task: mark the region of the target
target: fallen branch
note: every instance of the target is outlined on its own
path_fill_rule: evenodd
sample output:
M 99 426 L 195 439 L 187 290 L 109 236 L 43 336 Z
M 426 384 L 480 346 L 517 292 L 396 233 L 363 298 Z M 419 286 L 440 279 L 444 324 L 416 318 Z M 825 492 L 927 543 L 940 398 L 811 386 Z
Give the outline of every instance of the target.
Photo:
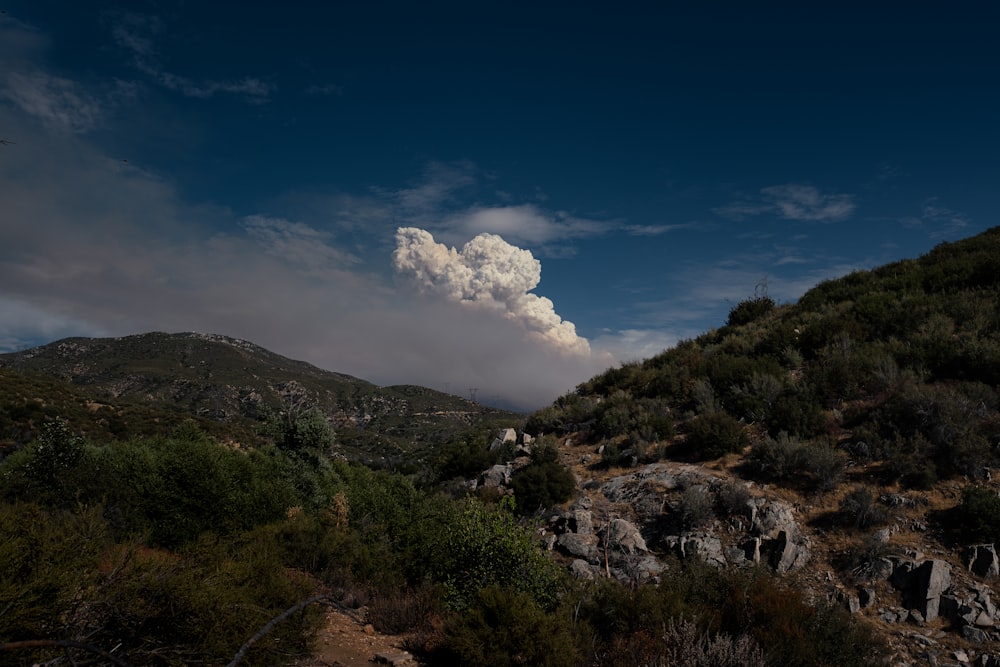
M 226 667 L 236 667 L 244 658 L 246 654 L 253 645 L 272 631 L 274 627 L 295 613 L 314 603 L 322 603 L 331 604 L 338 606 L 328 595 L 319 595 L 296 604 L 272 619 L 266 624 L 252 637 L 242 646 L 232 660 Z
M 86 643 L 70 640 L 46 640 L 27 640 L 11 642 L 0 644 L 0 651 L 50 647 L 73 648 L 88 651 L 101 657 L 120 667 L 132 667 L 130 664 L 114 656 L 100 648 Z

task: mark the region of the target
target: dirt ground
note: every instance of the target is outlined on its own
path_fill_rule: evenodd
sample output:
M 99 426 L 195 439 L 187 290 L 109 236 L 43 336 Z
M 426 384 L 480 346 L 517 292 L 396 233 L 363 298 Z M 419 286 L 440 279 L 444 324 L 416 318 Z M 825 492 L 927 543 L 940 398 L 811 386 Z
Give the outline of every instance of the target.
M 317 634 L 316 648 L 312 657 L 297 663 L 297 667 L 369 667 L 374 664 L 387 664 L 399 667 L 415 667 L 418 663 L 410 657 L 403 647 L 404 637 L 379 634 L 365 621 L 365 610 L 363 608 L 349 612 L 333 609 L 327 611 L 323 627 Z

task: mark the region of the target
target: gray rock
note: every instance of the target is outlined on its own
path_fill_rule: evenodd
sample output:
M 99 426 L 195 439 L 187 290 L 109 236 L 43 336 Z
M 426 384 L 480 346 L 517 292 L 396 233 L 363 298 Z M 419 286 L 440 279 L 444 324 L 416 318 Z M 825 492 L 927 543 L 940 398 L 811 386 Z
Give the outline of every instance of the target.
M 1000 560 L 993 544 L 972 545 L 967 551 L 965 561 L 967 570 L 981 577 L 988 579 L 993 579 L 1000 575 Z
M 600 562 L 599 554 L 593 537 L 589 536 L 583 536 L 573 533 L 566 533 L 559 536 L 556 542 L 556 548 L 561 552 L 567 555 L 582 559 L 590 563 L 595 564 Z
M 773 540 L 767 540 L 764 547 L 768 553 L 768 563 L 777 573 L 785 573 L 802 567 L 808 562 L 810 555 L 808 547 L 802 542 L 795 542 L 792 535 L 785 531 L 780 531 Z
M 767 538 L 775 538 L 783 532 L 793 537 L 798 536 L 799 528 L 794 516 L 794 512 L 791 506 L 781 501 L 771 501 L 759 510 L 752 524 L 752 529 L 755 534 Z
M 498 464 L 493 466 L 488 470 L 483 473 L 480 482 L 480 486 L 491 487 L 505 487 L 510 485 L 512 470 L 512 466 L 502 464 Z
M 681 555 L 686 558 L 695 557 L 709 564 L 720 566 L 725 566 L 727 562 L 722 549 L 722 543 L 719 538 L 709 535 L 692 535 L 681 537 L 679 541 L 679 550 Z
M 874 589 L 863 587 L 858 589 L 858 598 L 861 609 L 866 609 L 873 606 L 876 600 L 876 594 Z
M 489 447 L 490 452 L 501 448 L 505 443 L 516 443 L 517 439 L 516 431 L 512 428 L 508 428 L 506 429 L 501 429 L 497 437 L 493 441 Z
M 989 638 L 986 632 L 980 629 L 970 625 L 967 625 L 962 627 L 961 631 L 962 635 L 967 641 L 975 643 L 985 643 Z
M 570 525 L 571 529 L 578 534 L 583 535 L 589 535 L 593 534 L 593 517 L 591 511 L 584 509 L 573 510 Z
M 608 550 L 614 552 L 631 554 L 649 551 L 645 541 L 637 527 L 625 519 L 616 518 L 604 527 L 602 537 L 607 540 Z
M 950 566 L 947 562 L 935 559 L 926 561 L 913 571 L 909 581 L 906 593 L 915 603 L 915 608 L 919 610 L 927 621 L 933 621 L 938 617 L 939 611 L 940 597 L 948 588 L 951 584 L 951 573 Z
M 406 652 L 391 651 L 377 653 L 370 661 L 379 664 L 391 665 L 394 667 L 401 667 L 414 664 L 412 655 Z
M 569 570 L 575 578 L 585 580 L 591 580 L 595 578 L 595 570 L 587 561 L 580 559 L 575 559 L 570 565 Z

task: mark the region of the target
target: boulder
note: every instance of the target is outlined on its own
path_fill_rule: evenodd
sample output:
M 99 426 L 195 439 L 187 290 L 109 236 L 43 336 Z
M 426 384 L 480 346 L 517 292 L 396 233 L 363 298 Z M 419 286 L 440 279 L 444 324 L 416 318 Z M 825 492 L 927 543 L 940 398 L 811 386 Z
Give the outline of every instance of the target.
M 567 555 L 582 559 L 590 563 L 597 564 L 600 560 L 597 548 L 592 537 L 588 536 L 583 536 L 573 533 L 565 533 L 558 537 L 555 544 L 556 548 L 561 552 Z
M 925 561 L 915 568 L 911 561 L 904 561 L 893 574 L 892 584 L 902 591 L 904 598 L 910 609 L 918 611 L 924 619 L 929 622 L 934 620 L 939 616 L 941 597 L 951 584 L 951 576 L 950 565 L 945 561 L 933 559 Z
M 501 429 L 498 435 L 492 442 L 489 448 L 490 451 L 494 451 L 501 448 L 507 443 L 516 443 L 517 437 L 515 429 L 511 428 L 507 428 L 505 429 Z
M 508 464 L 496 464 L 482 474 L 480 481 L 480 485 L 486 487 L 506 487 L 510 485 L 512 472 L 512 467 Z
M 569 567 L 569 570 L 572 575 L 578 579 L 591 580 L 595 578 L 595 570 L 587 561 L 580 559 L 575 559 Z
M 988 579 L 993 579 L 1000 575 L 1000 560 L 993 544 L 972 545 L 967 551 L 965 561 L 967 570 L 981 577 Z
M 571 526 L 575 532 L 581 535 L 592 535 L 594 531 L 593 528 L 593 516 L 591 511 L 582 509 L 572 511 Z
M 648 552 L 648 548 L 638 528 L 626 519 L 615 518 L 604 527 L 602 536 L 607 542 L 609 552 L 633 554 L 640 552 Z
M 781 530 L 774 539 L 766 541 L 764 546 L 768 554 L 768 563 L 777 573 L 784 573 L 798 569 L 805 565 L 810 558 L 810 552 L 805 543 L 800 541 L 796 542 L 788 532 Z

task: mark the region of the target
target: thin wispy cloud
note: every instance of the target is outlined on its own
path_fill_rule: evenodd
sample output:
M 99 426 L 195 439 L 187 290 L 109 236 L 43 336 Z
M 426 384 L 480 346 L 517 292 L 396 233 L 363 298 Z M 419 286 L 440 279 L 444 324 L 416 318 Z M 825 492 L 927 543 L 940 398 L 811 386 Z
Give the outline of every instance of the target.
M 321 231 L 302 223 L 259 215 L 245 217 L 241 224 L 249 235 L 259 241 L 269 254 L 279 257 L 308 272 L 319 273 L 334 268 L 342 268 L 357 264 L 362 261 L 355 256 L 338 248 L 332 244 L 333 236 L 328 232 Z
M 277 89 L 276 85 L 259 77 L 243 76 L 226 79 L 196 79 L 169 71 L 161 62 L 160 53 L 156 46 L 156 41 L 165 28 L 163 20 L 156 16 L 137 13 L 122 13 L 111 16 L 108 20 L 112 39 L 130 55 L 131 64 L 140 72 L 147 75 L 156 83 L 166 89 L 192 98 L 207 99 L 223 93 L 240 97 L 252 104 L 265 104 Z
M 85 133 L 103 124 L 110 112 L 130 98 L 134 97 L 136 89 L 134 85 L 123 81 L 115 81 L 98 89 L 90 89 L 71 80 L 38 71 L 27 73 L 9 72 L 3 81 L 0 96 L 12 103 L 28 114 L 38 119 L 50 129 L 72 133 Z
M 330 82 L 325 84 L 313 84 L 307 87 L 305 92 L 309 95 L 320 96 L 340 96 L 344 94 L 344 87 Z
M 788 220 L 811 222 L 835 222 L 847 219 L 855 212 L 856 206 L 853 195 L 824 193 L 814 186 L 797 184 L 785 184 L 761 188 L 759 196 L 732 203 L 726 206 L 713 209 L 718 214 L 738 220 L 765 214 L 772 214 Z
M 683 224 L 640 225 L 624 225 L 624 231 L 630 235 L 635 236 L 657 236 L 679 230 L 690 229 L 697 227 L 692 223 L 685 223 Z

